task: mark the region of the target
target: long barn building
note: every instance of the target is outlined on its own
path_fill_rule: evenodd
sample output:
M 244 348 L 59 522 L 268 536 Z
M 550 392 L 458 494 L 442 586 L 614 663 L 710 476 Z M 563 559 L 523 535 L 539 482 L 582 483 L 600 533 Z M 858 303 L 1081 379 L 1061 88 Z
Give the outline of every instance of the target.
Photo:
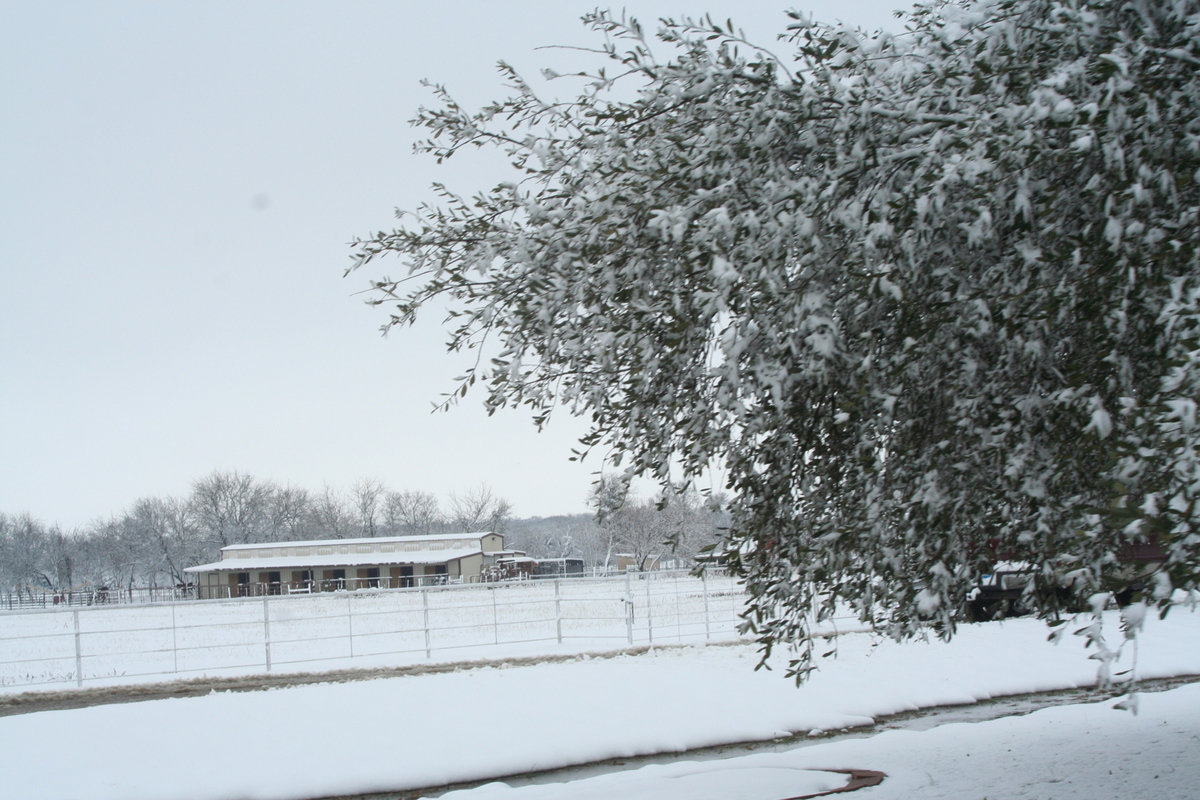
M 504 550 L 504 536 L 494 533 L 477 532 L 438 535 L 301 541 L 232 545 L 221 548 L 221 560 L 187 568 L 183 571 L 193 576 L 200 599 L 366 588 L 397 588 L 479 580 L 482 570 L 496 559 L 493 554 Z

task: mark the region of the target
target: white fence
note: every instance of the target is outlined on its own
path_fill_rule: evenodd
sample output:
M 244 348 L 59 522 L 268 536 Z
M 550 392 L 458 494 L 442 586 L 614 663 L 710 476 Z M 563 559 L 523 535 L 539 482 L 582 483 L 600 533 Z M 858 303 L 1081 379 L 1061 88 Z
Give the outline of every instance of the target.
M 96 606 L 3 614 L 0 618 L 0 690 L 52 689 L 213 676 L 336 669 L 614 649 L 651 644 L 735 639 L 745 593 L 732 577 L 711 573 L 702 578 L 683 573 L 654 572 L 605 578 L 577 578 L 426 588 L 289 595 L 138 606 Z
M 0 611 L 17 611 L 50 608 L 60 606 L 91 606 L 96 605 L 161 603 L 195 599 L 195 587 L 191 585 L 174 587 L 133 587 L 119 588 L 101 587 L 68 590 L 59 592 L 37 591 L 27 588 L 20 592 L 0 594 Z

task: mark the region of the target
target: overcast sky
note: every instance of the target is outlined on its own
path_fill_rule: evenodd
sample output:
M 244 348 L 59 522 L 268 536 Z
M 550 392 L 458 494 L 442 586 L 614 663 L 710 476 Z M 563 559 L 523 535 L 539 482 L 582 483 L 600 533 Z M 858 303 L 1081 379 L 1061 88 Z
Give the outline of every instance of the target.
M 493 65 L 502 57 L 532 75 L 542 66 L 569 67 L 578 56 L 537 46 L 597 42 L 577 21 L 596 2 L 510 0 L 338 2 L 0 0 L 0 512 L 23 513 L 70 528 L 118 514 L 142 496 L 186 496 L 193 481 L 215 470 L 236 470 L 306 489 L 347 488 L 360 478 L 377 478 L 389 487 L 446 494 L 487 484 L 523 517 L 582 512 L 597 463 L 567 461 L 583 425 L 562 416 L 540 435 L 520 411 L 486 417 L 479 394 L 446 415 L 429 410 L 465 363 L 445 353 L 439 318 L 381 338 L 382 314 L 355 297 L 368 275 L 342 277 L 352 238 L 392 227 L 394 208 L 416 208 L 435 179 L 467 192 L 503 179 L 475 163 L 442 168 L 410 151 L 417 132 L 406 124 L 418 106 L 431 100 L 420 79 L 442 81 L 467 105 L 476 106 L 503 93 Z M 684 13 L 729 17 L 767 44 L 786 23 L 782 4 L 709 0 L 696 5 L 653 1 L 624 6 L 643 21 Z M 888 12 L 902 0 L 824 0 L 794 4 L 822 18 L 899 29 Z

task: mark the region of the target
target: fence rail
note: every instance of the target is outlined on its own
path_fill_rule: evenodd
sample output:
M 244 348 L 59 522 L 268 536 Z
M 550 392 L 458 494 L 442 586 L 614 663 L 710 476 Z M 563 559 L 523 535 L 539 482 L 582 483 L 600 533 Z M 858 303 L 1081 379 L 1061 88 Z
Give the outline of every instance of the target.
M 482 582 L 478 579 L 465 580 L 461 577 L 443 574 L 405 576 L 349 577 L 302 581 L 250 582 L 232 585 L 208 586 L 190 583 L 161 587 L 134 587 L 114 588 L 106 586 L 56 591 L 27 589 L 0 594 L 0 611 L 17 611 L 65 606 L 117 605 L 164 603 L 200 599 L 225 599 L 352 590 L 378 589 L 420 588 Z M 554 573 L 516 576 L 525 580 L 578 579 L 586 577 L 611 577 L 618 574 L 597 569 L 586 573 Z M 493 577 L 493 582 L 507 582 L 509 576 L 503 575 L 499 578 Z
M 25 590 L 20 592 L 0 594 L 0 611 L 19 611 L 50 608 L 62 606 L 71 607 L 83 607 L 97 605 L 119 605 L 165 603 L 196 599 L 195 585 L 181 585 L 176 587 L 135 587 L 117 588 L 103 587 L 67 590 L 58 592 Z
M 197 677 L 374 666 L 616 648 L 659 643 L 734 640 L 745 595 L 736 580 L 720 572 L 698 577 L 685 573 L 654 572 L 603 578 L 561 578 L 537 581 L 282 595 L 141 605 L 95 605 L 8 613 L 0 617 L 0 691 L 64 688 Z

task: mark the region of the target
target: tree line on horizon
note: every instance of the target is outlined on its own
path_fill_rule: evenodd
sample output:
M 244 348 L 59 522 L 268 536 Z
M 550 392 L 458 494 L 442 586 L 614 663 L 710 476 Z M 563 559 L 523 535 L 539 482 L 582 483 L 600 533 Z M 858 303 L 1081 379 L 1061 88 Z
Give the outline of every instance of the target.
M 618 503 L 608 490 L 602 518 L 590 513 L 531 519 L 514 519 L 511 504 L 484 485 L 439 500 L 432 492 L 389 489 L 377 479 L 362 479 L 343 492 L 327 485 L 319 492 L 282 485 L 244 473 L 216 471 L 196 481 L 187 497 L 150 497 L 139 499 L 123 512 L 80 528 L 64 529 L 24 513 L 0 513 L 0 592 L 60 593 L 96 587 L 163 587 L 188 583 L 185 568 L 219 559 L 220 548 L 235 544 L 431 534 L 484 530 L 505 534 L 507 546 L 544 558 L 579 557 L 590 566 L 609 567 L 618 551 L 631 553 L 639 561 L 666 550 L 668 542 L 678 542 L 680 555 L 691 556 L 714 539 L 721 520 L 693 494 L 681 495 L 668 503 L 659 498 L 644 501 L 626 493 Z M 591 502 L 599 510 L 599 493 Z

